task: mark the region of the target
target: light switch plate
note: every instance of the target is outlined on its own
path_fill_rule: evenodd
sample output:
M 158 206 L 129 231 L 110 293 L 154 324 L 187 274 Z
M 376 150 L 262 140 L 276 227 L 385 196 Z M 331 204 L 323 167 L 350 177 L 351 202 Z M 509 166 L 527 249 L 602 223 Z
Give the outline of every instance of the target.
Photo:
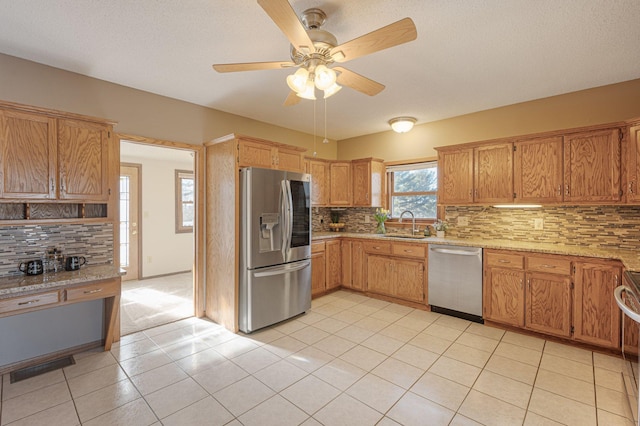
M 535 218 L 534 221 L 534 229 L 537 230 L 543 230 L 544 226 L 544 222 L 542 218 Z
M 457 225 L 460 226 L 468 226 L 469 224 L 469 218 L 465 216 L 459 216 L 457 219 Z

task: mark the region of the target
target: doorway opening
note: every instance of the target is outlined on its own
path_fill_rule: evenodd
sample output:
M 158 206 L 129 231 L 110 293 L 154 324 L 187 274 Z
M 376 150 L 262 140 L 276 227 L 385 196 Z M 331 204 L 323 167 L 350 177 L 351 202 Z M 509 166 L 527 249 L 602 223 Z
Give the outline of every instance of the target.
M 201 316 L 198 306 L 198 280 L 196 252 L 198 225 L 197 214 L 198 208 L 197 181 L 199 146 L 189 149 L 182 144 L 172 143 L 168 147 L 166 142 L 158 144 L 153 140 L 138 138 L 131 140 L 121 135 L 120 146 L 120 206 L 119 249 L 120 266 L 128 273 L 123 277 L 121 300 L 121 334 L 126 335 L 196 315 Z

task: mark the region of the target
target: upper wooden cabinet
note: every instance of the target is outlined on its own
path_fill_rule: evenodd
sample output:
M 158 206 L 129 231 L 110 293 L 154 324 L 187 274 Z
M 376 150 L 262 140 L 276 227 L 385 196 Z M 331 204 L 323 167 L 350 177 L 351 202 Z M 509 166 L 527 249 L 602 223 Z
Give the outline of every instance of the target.
M 363 159 L 352 161 L 351 166 L 353 189 L 352 188 L 353 198 L 353 206 L 374 207 L 379 207 L 383 206 L 385 195 L 385 187 L 384 183 L 385 177 L 385 167 L 382 160 L 374 159 Z
M 335 206 L 350 206 L 352 203 L 351 166 L 351 162 L 331 162 L 329 170 L 330 170 L 330 186 L 329 197 L 330 205 Z
M 627 202 L 636 203 L 640 201 L 640 190 L 639 186 L 640 180 L 640 125 L 630 127 L 627 154 L 628 161 L 627 162 L 628 177 L 627 192 Z
M 600 130 L 569 135 L 564 137 L 564 202 L 605 202 L 620 201 L 622 196 L 621 185 L 621 142 L 624 134 L 620 128 Z
M 220 142 L 231 139 L 236 139 L 238 144 L 238 157 L 237 161 L 240 168 L 245 167 L 256 167 L 300 172 L 304 172 L 303 154 L 307 149 L 240 135 L 232 134 L 216 140 Z
M 323 161 L 309 160 L 309 164 L 308 173 L 310 173 L 312 177 L 311 182 L 311 200 L 313 206 L 327 206 L 329 203 L 329 187 L 328 183 L 329 177 L 329 163 Z
M 513 202 L 514 198 L 513 189 L 513 144 L 509 143 L 503 143 L 499 144 L 494 144 L 484 145 L 474 148 L 474 201 L 478 203 L 508 203 Z
M 514 190 L 516 203 L 557 203 L 563 201 L 563 140 L 561 136 L 514 142 Z
M 441 151 L 438 154 L 438 203 L 443 204 L 467 204 L 473 202 L 473 149 L 469 148 L 467 149 L 461 149 Z
M 47 116 L 7 110 L 0 110 L 0 197 L 4 198 L 27 199 L 55 199 L 58 185 L 57 164 L 56 119 Z
M 0 197 L 6 199 L 104 201 L 109 200 L 109 147 L 112 125 L 104 123 L 53 117 L 49 115 L 7 109 L 0 111 L 0 150 L 2 154 L 0 161 Z
M 71 200 L 107 200 L 109 196 L 108 179 L 108 143 L 110 136 L 110 129 L 103 125 L 73 120 L 58 120 L 58 152 L 60 181 L 59 186 L 59 198 Z

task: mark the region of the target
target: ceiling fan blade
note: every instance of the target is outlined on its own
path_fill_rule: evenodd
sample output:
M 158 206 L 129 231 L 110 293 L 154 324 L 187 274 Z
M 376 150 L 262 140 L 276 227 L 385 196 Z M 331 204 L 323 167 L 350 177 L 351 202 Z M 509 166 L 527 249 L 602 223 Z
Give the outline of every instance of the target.
M 409 18 L 405 18 L 401 20 L 376 30 L 352 40 L 337 46 L 331 49 L 331 55 L 335 62 L 343 62 L 411 41 L 417 39 L 417 32 L 414 22 Z
M 284 102 L 283 106 L 291 106 L 295 105 L 299 103 L 301 99 L 296 93 L 295 91 L 290 91 L 287 97 Z
M 342 67 L 333 67 L 332 69 L 338 72 L 337 81 L 338 84 L 346 86 L 370 96 L 376 95 L 382 91 L 385 87 L 385 86 L 377 82 Z
M 279 69 L 291 67 L 295 67 L 297 65 L 295 63 L 288 61 L 283 62 L 264 62 L 244 63 L 222 64 L 214 64 L 213 66 L 214 70 L 221 73 L 243 71 L 265 70 L 270 69 Z
M 295 12 L 287 0 L 258 0 L 258 3 L 276 24 L 295 48 L 299 51 L 311 53 L 315 53 L 315 49 L 311 40 L 304 27 L 298 18 Z

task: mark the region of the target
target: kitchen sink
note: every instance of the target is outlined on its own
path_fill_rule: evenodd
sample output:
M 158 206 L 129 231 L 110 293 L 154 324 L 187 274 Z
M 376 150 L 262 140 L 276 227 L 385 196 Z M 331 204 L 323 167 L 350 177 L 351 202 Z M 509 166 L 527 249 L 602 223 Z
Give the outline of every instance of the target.
M 423 239 L 427 238 L 423 235 L 416 235 L 400 234 L 396 234 L 393 233 L 389 234 L 385 234 L 382 236 L 387 237 L 395 238 L 414 239 Z

